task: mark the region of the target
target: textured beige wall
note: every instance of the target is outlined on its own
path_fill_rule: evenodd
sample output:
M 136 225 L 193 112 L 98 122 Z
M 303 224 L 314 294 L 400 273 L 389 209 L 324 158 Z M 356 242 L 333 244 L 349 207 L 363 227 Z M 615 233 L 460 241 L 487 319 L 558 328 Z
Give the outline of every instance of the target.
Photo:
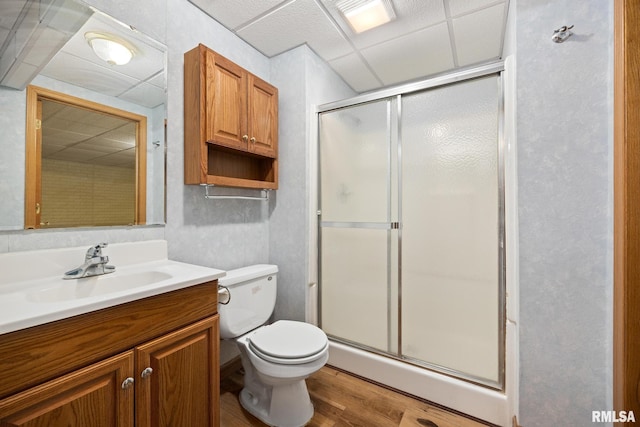
M 52 227 L 123 225 L 133 224 L 135 215 L 135 170 L 131 168 L 100 166 L 83 163 L 46 159 L 42 159 L 42 221 Z

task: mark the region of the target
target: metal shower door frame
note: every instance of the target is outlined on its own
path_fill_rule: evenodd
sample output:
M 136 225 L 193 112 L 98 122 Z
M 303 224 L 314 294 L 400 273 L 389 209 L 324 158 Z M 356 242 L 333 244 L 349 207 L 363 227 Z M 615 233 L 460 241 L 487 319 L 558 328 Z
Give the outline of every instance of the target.
M 321 114 L 346 108 L 387 100 L 387 133 L 389 144 L 387 186 L 388 184 L 387 205 L 388 222 L 383 223 L 351 222 L 322 222 L 321 178 L 322 170 L 320 151 L 321 141 L 320 135 L 321 127 L 317 128 L 317 156 L 318 190 L 317 194 L 318 240 L 318 279 L 319 295 L 318 302 L 319 324 L 322 325 L 322 258 L 322 227 L 331 227 L 379 229 L 387 229 L 387 336 L 388 350 L 397 345 L 397 352 L 385 351 L 335 336 L 330 336 L 331 339 L 390 358 L 445 374 L 496 390 L 504 390 L 505 384 L 506 294 L 506 276 L 505 195 L 504 130 L 504 84 L 502 74 L 505 62 L 499 61 L 418 82 L 402 85 L 319 106 L 316 117 L 319 124 Z M 400 125 L 402 117 L 402 96 L 495 74 L 497 74 L 498 84 L 498 136 L 497 140 L 498 158 L 498 244 L 499 326 L 499 378 L 496 382 L 424 361 L 413 359 L 402 354 L 402 228 L 401 224 L 402 212 L 402 130 Z M 391 259 L 393 255 L 391 247 L 394 231 L 397 232 L 397 269 L 395 278 L 397 289 L 397 331 L 397 343 L 392 343 L 393 306 L 391 294 L 394 279 Z M 393 209 L 393 196 L 394 190 L 397 195 L 395 216 Z M 396 175 L 397 185 L 393 186 L 394 170 Z M 391 165 L 395 156 L 396 166 Z

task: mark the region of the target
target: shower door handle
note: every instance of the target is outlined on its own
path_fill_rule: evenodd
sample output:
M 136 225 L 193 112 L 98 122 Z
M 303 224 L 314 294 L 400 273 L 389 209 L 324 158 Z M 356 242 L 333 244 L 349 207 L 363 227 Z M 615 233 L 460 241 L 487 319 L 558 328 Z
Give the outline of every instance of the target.
M 387 229 L 387 230 L 400 228 L 400 222 L 351 222 L 329 221 L 320 221 L 320 227 L 339 228 L 347 228 L 370 229 Z

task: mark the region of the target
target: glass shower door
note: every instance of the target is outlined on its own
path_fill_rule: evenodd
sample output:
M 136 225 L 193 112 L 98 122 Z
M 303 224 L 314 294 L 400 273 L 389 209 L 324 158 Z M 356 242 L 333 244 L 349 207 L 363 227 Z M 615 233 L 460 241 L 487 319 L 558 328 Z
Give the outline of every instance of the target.
M 320 327 L 334 339 L 410 363 L 499 389 L 504 385 L 504 190 L 499 132 L 501 117 L 501 82 L 497 73 L 319 113 L 320 198 L 319 241 Z
M 401 269 L 402 273 L 401 344 L 403 357 L 423 362 L 470 379 L 490 384 L 501 384 L 503 311 L 502 282 L 502 207 L 503 203 L 499 162 L 499 76 L 492 75 L 405 96 L 402 101 L 402 187 L 401 192 L 402 244 Z
M 320 320 L 323 330 L 331 336 L 363 346 L 389 352 L 390 330 L 394 328 L 390 316 L 394 300 L 390 286 L 392 267 L 390 263 L 392 242 L 391 237 L 391 151 L 390 100 L 382 100 L 320 114 L 320 204 L 319 233 L 321 262 L 319 271 L 321 296 Z

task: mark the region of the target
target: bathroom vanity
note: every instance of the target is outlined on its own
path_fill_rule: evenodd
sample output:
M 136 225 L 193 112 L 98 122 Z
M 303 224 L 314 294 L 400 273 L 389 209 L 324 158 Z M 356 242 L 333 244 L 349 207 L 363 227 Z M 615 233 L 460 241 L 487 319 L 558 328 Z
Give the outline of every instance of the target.
M 147 271 L 174 268 L 173 282 L 167 278 L 141 286 L 136 292 L 145 296 L 122 303 L 100 302 L 106 298 L 122 299 L 129 291 L 116 289 L 111 293 L 78 297 L 84 305 L 107 306 L 67 317 L 59 312 L 45 314 L 45 319 L 62 318 L 25 327 L 30 321 L 27 316 L 12 324 L 4 309 L 0 306 L 0 330 L 17 329 L 0 334 L 0 425 L 174 426 L 178 425 L 219 426 L 219 339 L 217 305 L 217 278 L 224 275 L 223 271 L 164 260 L 143 262 Z M 40 279 L 22 282 L 24 305 L 39 303 L 44 308 L 49 302 L 32 298 L 52 288 L 49 282 L 44 289 L 41 284 L 50 280 Z M 71 312 L 68 293 L 52 293 L 62 299 L 54 304 Z M 124 281 L 141 267 L 137 264 L 123 267 L 119 270 Z M 14 299 L 13 305 L 19 305 L 18 291 L 5 284 L 4 288 L 14 292 L 1 300 Z M 85 279 L 63 281 L 55 285 L 72 287 L 90 283 L 76 283 Z M 118 278 L 118 263 L 112 259 L 117 271 L 110 276 Z

